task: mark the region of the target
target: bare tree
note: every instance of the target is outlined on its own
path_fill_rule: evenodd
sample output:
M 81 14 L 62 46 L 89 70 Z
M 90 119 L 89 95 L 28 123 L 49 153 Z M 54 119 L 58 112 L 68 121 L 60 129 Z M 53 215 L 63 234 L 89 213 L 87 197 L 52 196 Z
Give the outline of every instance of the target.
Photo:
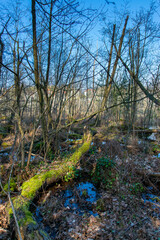
M 118 63 L 119 57 L 119 56 L 121 53 L 121 52 L 123 41 L 125 34 L 126 29 L 129 16 L 127 16 L 125 22 L 122 33 L 120 40 L 120 41 L 117 53 L 116 58 L 114 62 L 113 68 L 111 74 L 110 72 L 112 56 L 114 41 L 116 40 L 114 39 L 115 33 L 115 28 L 116 26 L 114 24 L 113 28 L 112 41 L 110 50 L 109 59 L 108 63 L 107 76 L 105 84 L 104 93 L 101 106 L 101 110 L 103 110 L 105 106 L 108 99 L 109 94 L 111 90 L 112 84 L 114 80 L 115 75 Z M 97 123 L 98 125 L 100 121 L 100 117 L 98 114 Z

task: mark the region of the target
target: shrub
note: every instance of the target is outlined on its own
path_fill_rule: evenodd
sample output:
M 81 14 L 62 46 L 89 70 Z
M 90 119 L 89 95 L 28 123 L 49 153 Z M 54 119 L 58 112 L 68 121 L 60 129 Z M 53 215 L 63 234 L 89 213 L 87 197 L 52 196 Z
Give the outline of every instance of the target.
M 108 188 L 112 188 L 113 184 L 115 181 L 115 179 L 113 173 L 113 168 L 115 165 L 114 161 L 113 160 L 108 158 L 109 157 L 102 157 L 97 160 L 97 163 L 95 168 L 92 173 L 92 177 L 94 182 L 99 185 L 101 184 L 102 185 Z

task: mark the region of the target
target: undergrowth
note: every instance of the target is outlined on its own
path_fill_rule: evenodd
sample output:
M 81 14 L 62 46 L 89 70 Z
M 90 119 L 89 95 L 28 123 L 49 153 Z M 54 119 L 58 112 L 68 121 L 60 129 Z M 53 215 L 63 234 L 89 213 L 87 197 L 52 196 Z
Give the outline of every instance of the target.
M 112 188 L 113 185 L 116 179 L 115 173 L 113 176 L 113 169 L 115 165 L 115 162 L 111 159 L 107 157 L 101 157 L 103 158 L 99 158 L 97 161 L 95 169 L 93 169 L 92 174 L 92 180 L 98 185 L 100 185 L 107 188 Z

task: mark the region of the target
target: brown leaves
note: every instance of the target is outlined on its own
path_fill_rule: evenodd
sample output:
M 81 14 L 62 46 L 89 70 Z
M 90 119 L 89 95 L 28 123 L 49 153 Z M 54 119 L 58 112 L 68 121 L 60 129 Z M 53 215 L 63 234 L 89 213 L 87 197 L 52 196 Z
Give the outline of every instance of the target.
M 8 239 L 8 235 L 9 233 L 7 227 L 8 229 L 8 221 L 7 217 L 6 210 L 5 211 L 6 205 L 4 204 L 0 204 L 0 239 L 6 240 Z

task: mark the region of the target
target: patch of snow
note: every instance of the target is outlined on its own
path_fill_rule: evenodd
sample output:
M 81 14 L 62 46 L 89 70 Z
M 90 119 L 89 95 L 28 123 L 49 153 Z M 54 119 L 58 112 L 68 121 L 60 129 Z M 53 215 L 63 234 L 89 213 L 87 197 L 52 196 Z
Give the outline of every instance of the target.
M 9 156 L 9 153 L 7 152 L 3 152 L 5 153 L 0 153 L 0 156 L 5 157 Z
M 148 128 L 152 130 L 153 129 L 157 129 L 159 128 L 155 126 L 151 126 Z
M 153 133 L 147 138 L 150 140 L 156 141 L 156 138 L 155 133 Z
M 30 160 L 30 162 L 33 162 L 35 160 L 36 156 L 31 155 Z M 29 161 L 28 160 L 28 155 L 25 159 L 25 162 Z
M 70 142 L 74 141 L 74 139 L 68 139 L 64 142 Z
M 125 145 L 126 144 L 120 143 L 120 146 L 124 147 Z

